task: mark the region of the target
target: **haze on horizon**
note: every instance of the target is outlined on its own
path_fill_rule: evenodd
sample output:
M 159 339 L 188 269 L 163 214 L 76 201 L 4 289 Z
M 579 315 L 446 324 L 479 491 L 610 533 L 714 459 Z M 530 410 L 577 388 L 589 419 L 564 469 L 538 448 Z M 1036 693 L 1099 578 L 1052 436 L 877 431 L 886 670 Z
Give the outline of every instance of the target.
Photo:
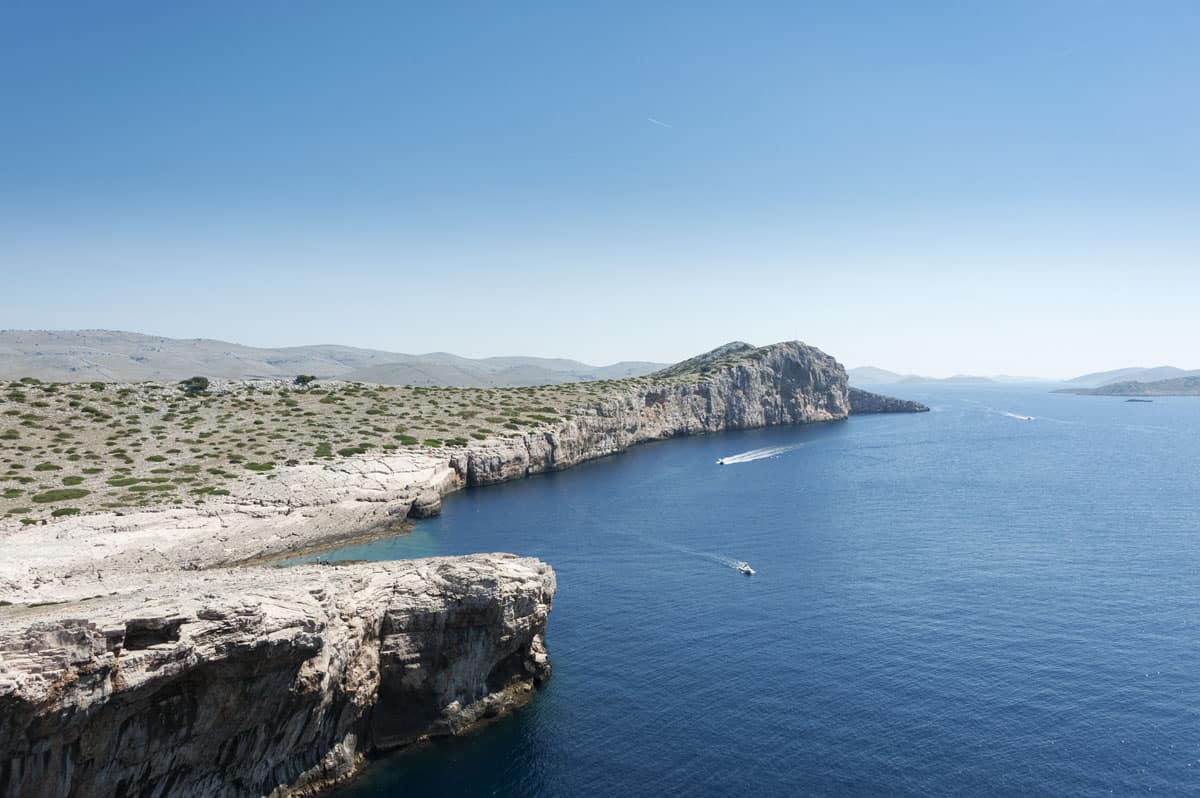
M 949 3 L 856 3 L 827 7 L 732 3 L 709 9 L 539 6 L 519 12 L 477 3 L 458 8 L 298 4 L 11 4 L 0 10 L 0 61 L 7 114 L 0 135 L 0 328 L 101 328 L 271 346 L 335 343 L 403 352 L 566 357 L 601 365 L 621 360 L 675 361 L 734 339 L 763 344 L 800 337 L 846 363 L 938 376 L 962 373 L 1061 377 L 1130 365 L 1200 367 L 1193 354 L 1200 335 L 1200 109 L 1192 96 L 1200 78 L 1200 8 L 1192 3 L 1052 2 L 971 8 Z

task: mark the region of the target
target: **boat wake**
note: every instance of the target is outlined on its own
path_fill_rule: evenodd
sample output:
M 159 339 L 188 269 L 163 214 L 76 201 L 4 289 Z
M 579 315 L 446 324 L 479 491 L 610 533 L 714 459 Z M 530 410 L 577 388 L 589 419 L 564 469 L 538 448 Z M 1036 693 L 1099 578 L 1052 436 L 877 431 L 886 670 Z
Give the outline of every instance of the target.
M 724 556 L 708 552 L 701 551 L 656 538 L 638 535 L 636 536 L 639 541 L 681 553 L 688 556 L 704 560 L 735 570 L 741 570 L 742 561 L 737 560 Z
M 784 446 L 766 447 L 720 458 L 717 463 L 723 465 L 740 464 L 775 457 L 792 450 L 799 448 L 804 444 L 794 444 Z
M 1000 411 L 1001 415 L 1018 420 L 1027 421 L 1034 421 L 1036 417 L 1017 414 L 1006 411 Z

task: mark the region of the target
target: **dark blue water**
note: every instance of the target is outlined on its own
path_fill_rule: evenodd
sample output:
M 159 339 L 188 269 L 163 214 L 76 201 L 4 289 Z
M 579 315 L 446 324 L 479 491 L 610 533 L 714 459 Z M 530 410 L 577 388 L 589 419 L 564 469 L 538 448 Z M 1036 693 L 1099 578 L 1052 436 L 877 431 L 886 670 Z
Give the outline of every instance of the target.
M 380 761 L 344 795 L 516 795 L 549 796 L 788 794 L 891 795 L 1070 795 L 1200 793 L 1200 400 L 1158 399 L 1152 404 L 1047 394 L 1043 389 L 937 388 L 901 391 L 934 407 L 932 414 L 855 418 L 843 423 L 737 433 L 652 444 L 562 473 L 454 495 L 439 518 L 420 523 L 412 535 L 344 550 L 344 558 L 397 558 L 500 550 L 538 556 L 555 566 L 560 581 L 548 638 L 555 674 L 528 710 L 475 735 L 422 747 Z M 767 447 L 791 447 L 771 457 L 718 467 L 715 458 Z M 726 564 L 747 559 L 759 573 L 747 579 Z

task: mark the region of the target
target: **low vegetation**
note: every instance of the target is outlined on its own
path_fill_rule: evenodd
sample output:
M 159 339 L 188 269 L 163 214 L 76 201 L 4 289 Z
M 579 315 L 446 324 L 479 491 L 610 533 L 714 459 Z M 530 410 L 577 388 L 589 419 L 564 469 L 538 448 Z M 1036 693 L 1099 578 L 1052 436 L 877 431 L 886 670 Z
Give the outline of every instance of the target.
M 439 450 L 527 433 L 553 424 L 618 392 L 647 386 L 651 377 L 518 388 L 450 388 L 385 386 L 317 380 L 307 374 L 292 380 L 218 382 L 199 376 L 177 383 L 52 383 L 26 379 L 0 383 L 0 521 L 33 524 L 76 513 L 210 502 L 229 495 L 239 480 L 275 479 L 284 466 L 325 463 L 341 458 L 419 449 Z

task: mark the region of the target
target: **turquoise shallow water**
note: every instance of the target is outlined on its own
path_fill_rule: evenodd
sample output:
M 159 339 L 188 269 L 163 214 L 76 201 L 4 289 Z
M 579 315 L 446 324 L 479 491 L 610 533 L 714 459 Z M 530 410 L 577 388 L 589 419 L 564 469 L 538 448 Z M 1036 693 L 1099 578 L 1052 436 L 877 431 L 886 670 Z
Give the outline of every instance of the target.
M 1047 394 L 1044 389 L 942 386 L 895 391 L 933 406 L 930 414 L 855 418 L 839 423 L 658 442 L 569 471 L 449 496 L 442 517 L 421 522 L 411 535 L 341 550 L 339 558 L 397 558 L 497 550 L 537 556 L 554 565 L 560 581 L 548 641 L 556 673 L 529 709 L 479 733 L 384 758 L 341 796 L 439 795 L 632 796 L 759 794 L 913 795 L 1072 795 L 1200 793 L 1200 400 L 1160 399 L 1151 404 Z M 759 573 L 747 579 L 727 564 L 746 559 Z M 774 448 L 724 467 L 716 458 Z

